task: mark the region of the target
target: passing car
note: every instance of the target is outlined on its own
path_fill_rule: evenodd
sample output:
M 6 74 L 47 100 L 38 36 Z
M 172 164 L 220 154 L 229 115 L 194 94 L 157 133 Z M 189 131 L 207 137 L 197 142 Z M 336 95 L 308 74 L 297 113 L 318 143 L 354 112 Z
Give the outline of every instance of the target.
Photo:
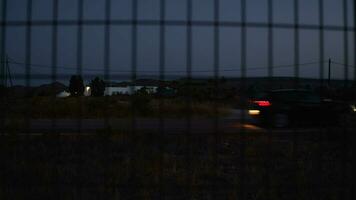
M 319 125 L 342 125 L 346 123 L 349 115 L 356 112 L 355 106 L 344 102 L 325 98 L 311 91 L 296 89 L 282 89 L 280 90 L 274 90 L 250 99 L 248 112 L 251 117 L 256 120 L 259 125 L 277 127 L 275 128 L 280 128 L 292 126 Z

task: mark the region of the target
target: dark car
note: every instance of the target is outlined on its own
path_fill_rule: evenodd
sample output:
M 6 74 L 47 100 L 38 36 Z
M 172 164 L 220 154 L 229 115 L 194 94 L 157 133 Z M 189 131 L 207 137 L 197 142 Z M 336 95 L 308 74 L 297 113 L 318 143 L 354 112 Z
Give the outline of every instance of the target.
M 286 89 L 282 90 L 275 90 L 261 95 L 250 100 L 249 115 L 256 119 L 260 125 L 271 126 L 279 128 L 291 126 L 317 125 L 339 125 L 344 123 L 349 115 L 353 112 L 355 112 L 354 106 L 344 102 L 323 98 L 319 95 L 311 91 L 294 89 Z

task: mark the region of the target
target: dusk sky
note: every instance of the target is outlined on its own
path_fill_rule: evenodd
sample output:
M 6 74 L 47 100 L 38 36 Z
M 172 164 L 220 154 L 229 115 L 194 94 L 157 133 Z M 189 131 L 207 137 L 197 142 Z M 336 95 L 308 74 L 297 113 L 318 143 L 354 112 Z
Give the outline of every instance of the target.
M 158 73 L 149 73 L 141 71 L 159 71 L 160 26 L 152 25 L 138 25 L 137 50 L 137 65 L 138 77 L 145 75 L 158 75 Z M 214 26 L 193 26 L 192 48 L 192 64 L 193 76 L 212 76 L 214 67 Z M 220 66 L 220 76 L 240 77 L 241 49 L 241 27 L 227 27 L 221 26 L 219 40 Z M 259 77 L 268 75 L 268 41 L 266 28 L 253 28 L 247 27 L 247 76 Z M 165 67 L 166 75 L 186 75 L 177 71 L 186 71 L 186 27 L 179 25 L 166 25 L 166 62 Z M 111 74 L 121 74 L 117 71 L 131 71 L 131 25 L 112 25 L 110 41 L 110 62 Z M 104 45 L 105 37 L 104 26 L 92 25 L 83 25 L 83 74 L 94 74 L 85 68 L 104 69 Z M 50 67 L 32 67 L 32 74 L 50 74 L 51 70 L 52 32 L 52 26 L 32 26 L 32 63 Z M 59 25 L 58 33 L 58 74 L 74 74 L 77 62 L 77 26 L 65 26 Z M 289 65 L 294 64 L 294 29 L 274 28 L 274 65 Z M 6 26 L 6 52 L 13 60 L 24 63 L 26 59 L 26 26 Z M 300 63 L 319 62 L 319 30 L 300 30 Z M 324 57 L 342 63 L 347 63 L 344 59 L 344 48 L 343 31 L 326 31 L 324 33 Z M 324 0 L 324 24 L 343 27 L 343 0 Z M 299 0 L 299 23 L 307 25 L 318 25 L 319 21 L 318 0 Z M 274 23 L 294 24 L 293 0 L 273 0 L 273 17 Z M 267 22 L 267 0 L 246 0 L 247 22 Z M 220 0 L 220 21 L 241 22 L 240 0 Z M 138 20 L 160 20 L 160 0 L 138 0 Z M 214 0 L 193 0 L 193 20 L 206 21 L 214 21 Z M 105 20 L 105 0 L 84 0 L 84 20 Z M 187 20 L 187 9 L 186 0 L 166 0 L 166 20 Z M 21 21 L 26 20 L 27 0 L 7 0 L 7 21 Z M 131 0 L 112 0 L 111 15 L 111 20 L 130 20 L 132 16 Z M 33 20 L 52 20 L 52 0 L 33 0 Z M 59 20 L 77 20 L 78 15 L 77 0 L 59 0 Z M 313 78 L 319 78 L 319 64 L 300 66 L 300 77 Z M 354 66 L 354 32 L 350 31 L 348 35 L 348 63 Z M 294 68 L 274 68 L 274 76 L 294 76 Z M 348 12 L 348 26 L 353 28 L 353 0 L 347 0 Z M 344 67 L 335 65 L 333 69 L 333 78 L 344 79 Z M 20 74 L 25 72 L 25 66 L 10 64 L 12 73 Z M 348 78 L 354 79 L 354 69 L 350 67 Z M 103 70 L 93 73 L 99 75 L 105 74 Z M 257 67 L 266 67 L 261 70 L 252 70 Z M 211 70 L 211 72 L 195 72 L 202 70 Z M 325 78 L 328 66 L 325 62 Z M 237 71 L 223 71 L 227 69 L 237 69 Z M 17 85 L 25 82 L 16 80 Z M 72 71 L 61 67 L 73 68 Z

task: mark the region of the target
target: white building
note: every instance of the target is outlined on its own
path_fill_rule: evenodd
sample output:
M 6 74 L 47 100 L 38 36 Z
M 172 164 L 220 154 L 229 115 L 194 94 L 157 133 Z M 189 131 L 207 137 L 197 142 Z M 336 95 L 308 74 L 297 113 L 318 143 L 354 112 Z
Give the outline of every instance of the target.
M 70 93 L 66 91 L 63 91 L 59 93 L 55 96 L 58 98 L 65 98 L 70 96 Z
M 157 91 L 158 87 L 154 86 L 108 86 L 110 87 L 106 87 L 104 92 L 104 96 L 123 95 L 130 95 L 135 94 L 135 93 L 143 88 L 146 88 L 146 90 L 148 93 L 149 94 L 153 94 L 157 93 Z M 70 96 L 70 93 L 66 91 L 62 91 L 56 95 L 56 97 L 61 98 L 65 98 Z M 86 86 L 84 92 L 83 96 L 91 96 L 91 88 L 88 86 Z
M 153 94 L 157 92 L 157 88 L 159 87 L 153 86 L 109 86 L 111 87 L 106 87 L 104 93 L 105 96 L 119 95 L 120 94 L 131 95 L 135 93 L 141 89 L 144 88 L 146 88 L 146 90 L 149 94 Z
M 153 94 L 157 93 L 158 87 L 156 86 L 145 86 L 146 90 L 149 94 Z

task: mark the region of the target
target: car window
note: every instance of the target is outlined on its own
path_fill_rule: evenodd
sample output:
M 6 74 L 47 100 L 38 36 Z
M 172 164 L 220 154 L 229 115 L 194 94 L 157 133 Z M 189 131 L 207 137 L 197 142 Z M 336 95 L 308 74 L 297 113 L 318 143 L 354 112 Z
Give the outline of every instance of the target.
M 300 100 L 301 102 L 314 103 L 320 103 L 321 101 L 321 100 L 320 96 L 310 92 L 306 92 L 300 95 Z
M 296 102 L 315 103 L 319 103 L 321 102 L 321 98 L 318 95 L 311 92 L 299 91 L 284 91 L 282 92 L 272 92 L 271 96 L 274 101 L 287 102 Z

